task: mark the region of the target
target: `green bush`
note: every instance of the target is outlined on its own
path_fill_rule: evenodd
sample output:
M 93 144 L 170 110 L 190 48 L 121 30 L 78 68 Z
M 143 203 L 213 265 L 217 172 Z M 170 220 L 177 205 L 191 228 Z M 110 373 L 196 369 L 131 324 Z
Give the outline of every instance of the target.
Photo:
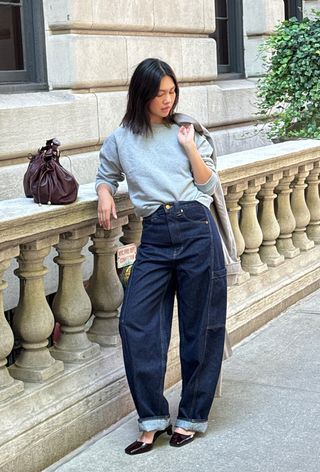
M 262 51 L 267 74 L 258 83 L 258 108 L 263 120 L 268 122 L 268 137 L 274 140 L 282 140 L 298 138 L 320 138 L 320 12 L 314 12 L 310 18 L 305 18 L 300 22 L 294 18 L 283 22 L 276 28 L 274 33 L 265 42 L 262 47 Z

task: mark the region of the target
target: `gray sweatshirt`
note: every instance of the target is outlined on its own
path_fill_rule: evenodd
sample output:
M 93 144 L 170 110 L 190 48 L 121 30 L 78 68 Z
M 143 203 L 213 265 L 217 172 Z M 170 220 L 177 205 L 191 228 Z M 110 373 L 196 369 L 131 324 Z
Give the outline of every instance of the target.
M 128 187 L 129 196 L 135 208 L 136 215 L 144 217 L 150 215 L 162 204 L 175 201 L 198 201 L 208 207 L 212 201 L 212 195 L 218 179 L 211 156 L 212 148 L 204 137 L 195 132 L 195 141 L 201 157 L 213 173 L 207 182 L 203 184 L 198 184 L 194 181 L 189 160 L 183 148 L 179 143 L 177 138 L 179 126 L 173 123 L 170 127 L 160 124 L 152 126 L 153 135 L 145 136 L 133 134 L 128 128 L 122 127 L 117 128 L 104 142 L 100 152 L 100 164 L 98 170 L 96 182 L 96 190 L 101 183 L 106 183 L 110 186 L 113 196 L 118 188 L 118 182 L 126 178 Z

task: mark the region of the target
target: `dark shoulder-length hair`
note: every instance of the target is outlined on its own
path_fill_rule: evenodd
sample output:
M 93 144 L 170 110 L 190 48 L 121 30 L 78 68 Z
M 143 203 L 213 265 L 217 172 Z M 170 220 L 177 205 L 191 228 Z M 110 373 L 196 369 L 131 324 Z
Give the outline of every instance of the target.
M 127 127 L 135 134 L 147 135 L 149 132 L 152 133 L 152 129 L 148 110 L 148 106 L 150 102 L 157 94 L 159 90 L 161 81 L 164 76 L 169 76 L 173 81 L 175 85 L 175 91 L 176 95 L 174 103 L 169 115 L 164 120 L 168 125 L 174 121 L 172 117 L 179 98 L 179 88 L 175 74 L 171 67 L 166 63 L 158 59 L 152 58 L 148 58 L 141 62 L 136 68 L 132 76 L 129 86 L 128 94 L 127 109 L 121 123 L 123 126 Z

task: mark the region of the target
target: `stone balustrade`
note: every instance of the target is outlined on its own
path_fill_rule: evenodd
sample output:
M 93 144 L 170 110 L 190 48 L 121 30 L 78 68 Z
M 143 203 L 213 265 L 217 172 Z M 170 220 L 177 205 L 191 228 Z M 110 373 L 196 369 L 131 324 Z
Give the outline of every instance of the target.
M 310 251 L 318 241 L 320 212 L 319 187 L 319 143 L 305 140 L 266 147 L 238 153 L 218 158 L 218 169 L 226 197 L 226 202 L 238 249 L 238 254 L 241 259 L 242 268 L 251 275 L 257 275 L 266 271 L 270 267 L 275 267 L 283 263 L 286 258 L 296 257 L 302 251 Z
M 38 206 L 31 200 L 22 198 L 0 202 L 0 420 L 4 430 L 0 444 L 0 471 L 36 470 L 61 456 L 96 432 L 115 421 L 132 409 L 121 360 L 121 348 L 118 333 L 118 310 L 123 298 L 123 289 L 116 271 L 115 254 L 120 244 L 139 243 L 142 222 L 134 214 L 125 187 L 121 187 L 116 201 L 118 218 L 112 221 L 111 231 L 105 231 L 97 225 L 96 207 L 97 201 L 93 183 L 81 186 L 77 202 L 68 206 Z M 318 287 L 320 278 L 320 201 L 319 197 L 320 143 L 311 140 L 278 144 L 218 158 L 218 168 L 242 266 L 237 285 L 230 289 L 228 317 L 228 328 L 232 342 L 236 342 L 270 319 L 295 300 Z M 6 307 L 6 274 L 13 258 L 19 263 L 14 272 L 20 283 L 19 301 L 16 307 Z M 65 447 L 49 454 L 42 436 L 47 420 L 58 436 L 61 431 L 68 436 Z M 56 255 L 49 276 L 58 278 L 57 289 L 52 303 L 48 303 L 44 281 L 47 273 L 46 260 L 53 247 Z M 173 335 L 168 383 L 179 380 L 177 335 Z M 43 454 L 32 456 L 30 469 L 23 467 L 23 449 L 28 446 L 32 452 L 35 439 L 43 443 Z M 93 258 L 93 272 L 84 287 L 82 265 L 86 257 Z M 7 358 L 13 349 L 14 335 L 22 347 L 13 364 L 7 366 Z M 56 322 L 60 325 L 60 336 L 52 346 L 48 343 Z M 6 308 L 14 308 L 13 325 L 9 325 L 5 315 Z M 70 436 L 69 425 L 75 421 L 79 437 Z M 82 413 L 75 417 L 74 406 L 78 401 Z M 89 240 L 91 245 L 87 254 L 83 255 Z M 22 441 L 21 449 L 16 448 L 17 441 Z M 58 418 L 55 423 L 48 418 Z

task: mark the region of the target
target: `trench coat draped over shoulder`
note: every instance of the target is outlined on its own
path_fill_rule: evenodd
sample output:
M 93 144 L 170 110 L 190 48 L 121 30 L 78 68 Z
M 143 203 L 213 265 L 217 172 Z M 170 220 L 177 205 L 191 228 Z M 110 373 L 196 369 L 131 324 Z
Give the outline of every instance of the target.
M 211 206 L 211 211 L 216 222 L 221 239 L 222 246 L 227 274 L 227 282 L 228 286 L 236 284 L 238 275 L 242 269 L 239 260 L 238 262 L 236 243 L 234 237 L 225 202 L 224 195 L 220 180 L 217 173 L 218 180 L 213 195 L 213 202 Z M 188 115 L 176 113 L 173 117 L 175 123 L 179 125 L 188 124 L 192 124 L 197 132 L 205 137 L 211 146 L 213 150 L 211 157 L 216 169 L 217 165 L 217 161 L 215 148 L 213 140 L 208 130 L 195 119 Z M 223 360 L 229 358 L 232 354 L 232 350 L 229 336 L 226 329 Z
M 211 206 L 211 211 L 216 222 L 221 239 L 227 273 L 227 280 L 228 286 L 233 285 L 237 282 L 237 277 L 241 270 L 241 266 L 237 256 L 237 248 L 227 210 L 223 191 L 218 174 L 217 173 L 218 181 L 213 194 L 213 202 Z M 173 115 L 174 122 L 179 125 L 188 124 L 192 124 L 197 132 L 205 137 L 213 149 L 213 152 L 211 157 L 216 169 L 217 163 L 215 148 L 213 140 L 208 130 L 195 119 L 188 115 L 177 113 Z

